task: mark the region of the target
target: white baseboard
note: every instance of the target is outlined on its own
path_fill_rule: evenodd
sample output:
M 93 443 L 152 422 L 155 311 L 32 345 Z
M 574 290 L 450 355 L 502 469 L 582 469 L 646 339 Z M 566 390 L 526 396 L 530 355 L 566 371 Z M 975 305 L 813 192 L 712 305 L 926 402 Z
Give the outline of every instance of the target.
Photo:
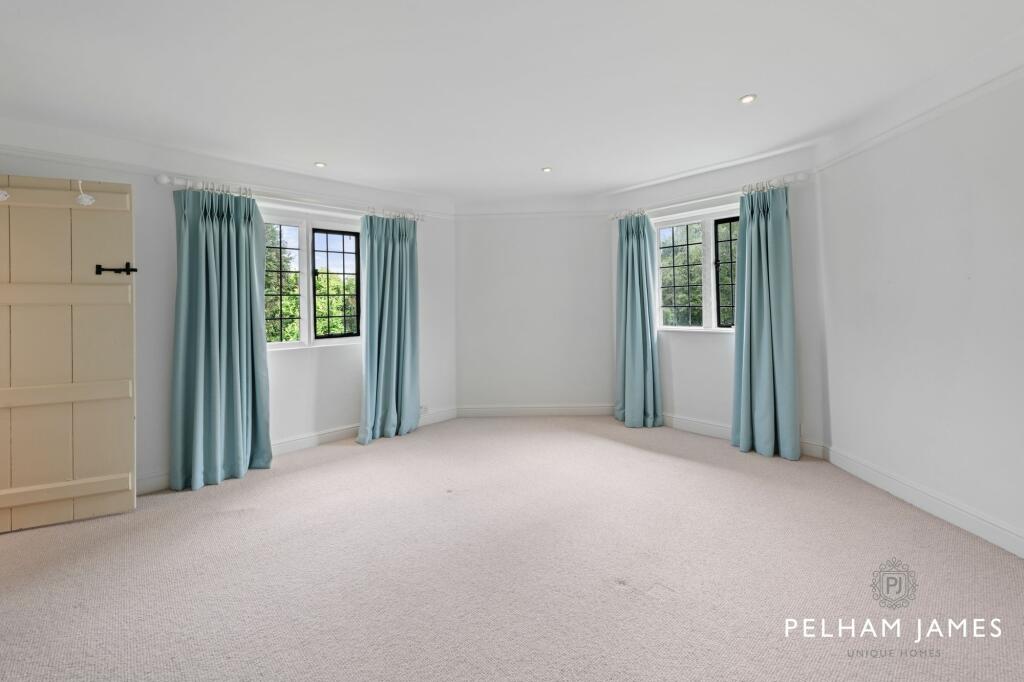
M 827 460 L 829 459 L 829 447 L 823 444 L 805 440 L 801 440 L 801 452 L 802 456 L 807 456 Z
M 144 495 L 163 491 L 169 489 L 170 485 L 169 480 L 169 472 L 160 474 L 147 476 L 137 478 L 136 485 L 138 495 Z
M 559 405 L 493 405 L 459 406 L 457 410 L 457 417 L 516 417 L 539 416 L 595 416 L 612 415 L 614 406 L 610 404 L 561 404 Z
M 664 414 L 665 425 L 675 429 L 712 437 L 729 440 L 731 435 L 731 429 L 729 425 L 698 419 L 668 414 Z
M 348 438 L 354 438 L 358 433 L 359 424 L 352 424 L 281 440 L 272 443 L 272 451 L 274 455 L 289 453 Z M 429 410 L 421 416 L 419 426 L 425 426 L 456 418 L 456 411 L 454 407 L 437 410 Z
M 854 476 L 899 498 L 931 514 L 980 537 L 1020 557 L 1024 557 L 1024 532 L 1013 529 L 977 510 L 925 487 L 883 470 L 856 457 L 839 452 L 833 448 L 828 448 L 828 458 L 830 462 Z
M 726 440 L 731 440 L 731 425 L 682 416 L 666 414 L 664 416 L 666 426 L 680 430 Z M 808 441 L 801 441 L 801 454 L 804 456 L 827 459 L 827 448 L 821 444 Z
M 458 416 L 456 407 L 449 407 L 435 410 L 431 409 L 421 417 L 420 426 L 424 426 L 438 423 L 454 419 Z
M 304 449 L 350 436 L 355 436 L 358 426 L 350 426 L 333 429 L 283 440 L 272 443 L 272 452 L 274 456 Z M 170 489 L 170 481 L 169 472 L 137 478 L 137 495 L 145 495 Z
M 275 456 L 310 448 L 327 443 L 356 436 L 358 432 L 358 424 L 353 424 L 301 435 L 272 442 L 272 454 Z
M 358 424 L 353 424 L 279 440 L 272 443 L 272 455 L 277 456 L 348 438 L 354 438 L 358 432 Z M 169 489 L 169 473 L 158 474 L 137 479 L 137 491 L 139 495 L 143 495 L 158 492 Z M 430 410 L 421 417 L 420 426 L 424 426 L 450 420 L 456 417 L 456 408 L 451 407 L 438 410 Z
M 823 444 L 802 440 L 801 449 L 803 455 L 825 459 L 854 476 L 899 498 L 931 514 L 978 536 L 1018 556 L 1024 557 L 1024 532 L 1013 529 L 973 508 Z M 574 416 L 612 414 L 613 405 L 590 405 L 468 406 L 430 411 L 421 418 L 421 425 L 435 424 L 459 417 Z M 356 435 L 358 425 L 350 425 L 276 442 L 272 446 L 275 455 L 307 448 Z M 698 419 L 665 414 L 665 425 L 683 431 L 729 440 L 731 427 L 724 424 Z M 138 478 L 137 487 L 139 495 L 162 491 L 169 487 L 169 473 Z
M 837 451 L 826 445 L 809 441 L 801 441 L 801 455 L 825 459 L 858 478 L 899 498 L 937 517 L 976 535 L 1019 556 L 1024 557 L 1024 533 L 1011 528 L 966 505 L 898 476 L 886 472 L 855 457 Z M 730 427 L 724 424 L 665 414 L 666 425 L 676 429 L 727 440 L 731 437 Z

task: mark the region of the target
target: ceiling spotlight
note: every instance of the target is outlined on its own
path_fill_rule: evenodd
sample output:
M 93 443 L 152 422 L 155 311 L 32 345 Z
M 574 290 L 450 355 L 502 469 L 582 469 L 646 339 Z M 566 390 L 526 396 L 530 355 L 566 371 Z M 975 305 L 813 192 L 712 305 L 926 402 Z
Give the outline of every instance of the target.
M 550 167 L 544 167 L 540 170 L 545 173 L 549 173 L 552 172 L 552 168 Z
M 753 103 L 757 99 L 757 95 L 754 93 L 750 93 L 744 95 L 739 98 L 739 102 L 746 105 Z
M 317 168 L 325 168 L 327 164 L 324 162 L 320 161 L 316 161 L 313 165 Z
M 10 194 L 4 190 L 0 190 L 0 202 L 6 201 L 10 198 Z
M 89 194 L 84 193 L 81 179 L 78 182 L 79 195 L 75 199 L 76 203 L 85 207 L 90 206 L 96 202 L 95 197 Z

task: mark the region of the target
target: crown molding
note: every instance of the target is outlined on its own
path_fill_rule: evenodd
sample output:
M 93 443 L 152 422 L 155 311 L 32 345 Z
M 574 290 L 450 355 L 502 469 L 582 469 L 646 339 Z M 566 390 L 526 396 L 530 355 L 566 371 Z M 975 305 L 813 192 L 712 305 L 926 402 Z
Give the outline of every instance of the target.
M 566 195 L 550 194 L 515 197 L 497 197 L 456 200 L 454 209 L 457 217 L 521 217 L 525 218 L 551 216 L 589 216 L 601 214 L 605 208 L 601 195 L 581 194 Z
M 656 205 L 665 201 L 710 194 L 752 180 L 747 176 L 777 167 L 808 167 L 795 158 L 809 156 L 817 173 L 925 123 L 947 111 L 1024 77 L 1024 27 L 969 59 L 963 60 L 829 134 L 760 153 L 688 170 L 603 193 L 571 197 L 536 197 L 462 203 L 444 197 L 428 196 L 352 184 L 291 170 L 271 168 L 199 153 L 16 120 L 0 119 L 0 154 L 140 175 L 170 174 L 206 178 L 223 183 L 268 190 L 286 200 L 336 206 L 376 206 L 438 218 L 579 216 L 596 218 L 614 210 L 617 204 Z
M 740 166 L 744 166 L 760 161 L 789 154 L 801 150 L 816 147 L 821 138 L 814 138 L 760 153 L 688 170 L 614 190 L 603 194 L 609 197 L 693 177 Z
M 1005 39 L 994 43 L 971 58 L 962 61 L 894 97 L 859 118 L 823 137 L 816 147 L 816 170 L 821 171 L 924 124 L 943 114 L 1024 77 L 1024 28 Z
M 290 200 L 345 206 L 373 206 L 388 210 L 420 213 L 433 217 L 451 219 L 454 214 L 452 201 L 446 197 L 419 195 L 359 185 L 284 169 L 271 168 L 193 152 L 10 119 L 0 119 L 0 154 L 124 173 L 155 176 L 162 174 L 206 179 L 221 184 L 244 185 L 266 193 L 279 194 Z
M 517 211 L 513 210 L 481 210 L 467 211 L 457 210 L 455 214 L 456 220 L 479 218 L 508 218 L 539 219 L 553 216 L 564 217 L 598 217 L 607 215 L 609 211 L 598 209 L 563 209 L 553 208 L 551 209 L 529 209 Z

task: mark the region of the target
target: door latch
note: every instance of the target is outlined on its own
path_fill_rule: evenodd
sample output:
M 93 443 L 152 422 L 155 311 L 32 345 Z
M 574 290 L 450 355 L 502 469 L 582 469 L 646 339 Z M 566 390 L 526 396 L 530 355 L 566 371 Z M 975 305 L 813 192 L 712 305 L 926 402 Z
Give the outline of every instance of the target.
M 130 261 L 125 263 L 123 267 L 116 267 L 110 268 L 104 267 L 100 264 L 96 264 L 95 269 L 95 274 L 100 275 L 105 272 L 110 272 L 118 274 L 125 274 L 130 276 L 131 273 L 138 272 L 138 267 L 133 267 Z

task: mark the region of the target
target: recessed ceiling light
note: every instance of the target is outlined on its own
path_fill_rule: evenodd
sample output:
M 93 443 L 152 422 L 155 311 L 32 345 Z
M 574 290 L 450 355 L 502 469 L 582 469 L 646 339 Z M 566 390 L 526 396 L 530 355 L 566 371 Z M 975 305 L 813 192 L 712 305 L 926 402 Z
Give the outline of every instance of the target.
M 552 172 L 552 168 L 550 167 L 544 167 L 540 170 L 545 173 L 549 173 Z
M 739 98 L 739 102 L 743 104 L 751 104 L 757 99 L 757 95 L 754 93 L 746 94 Z
M 320 161 L 316 161 L 313 165 L 317 168 L 325 168 L 327 164 L 324 162 Z

